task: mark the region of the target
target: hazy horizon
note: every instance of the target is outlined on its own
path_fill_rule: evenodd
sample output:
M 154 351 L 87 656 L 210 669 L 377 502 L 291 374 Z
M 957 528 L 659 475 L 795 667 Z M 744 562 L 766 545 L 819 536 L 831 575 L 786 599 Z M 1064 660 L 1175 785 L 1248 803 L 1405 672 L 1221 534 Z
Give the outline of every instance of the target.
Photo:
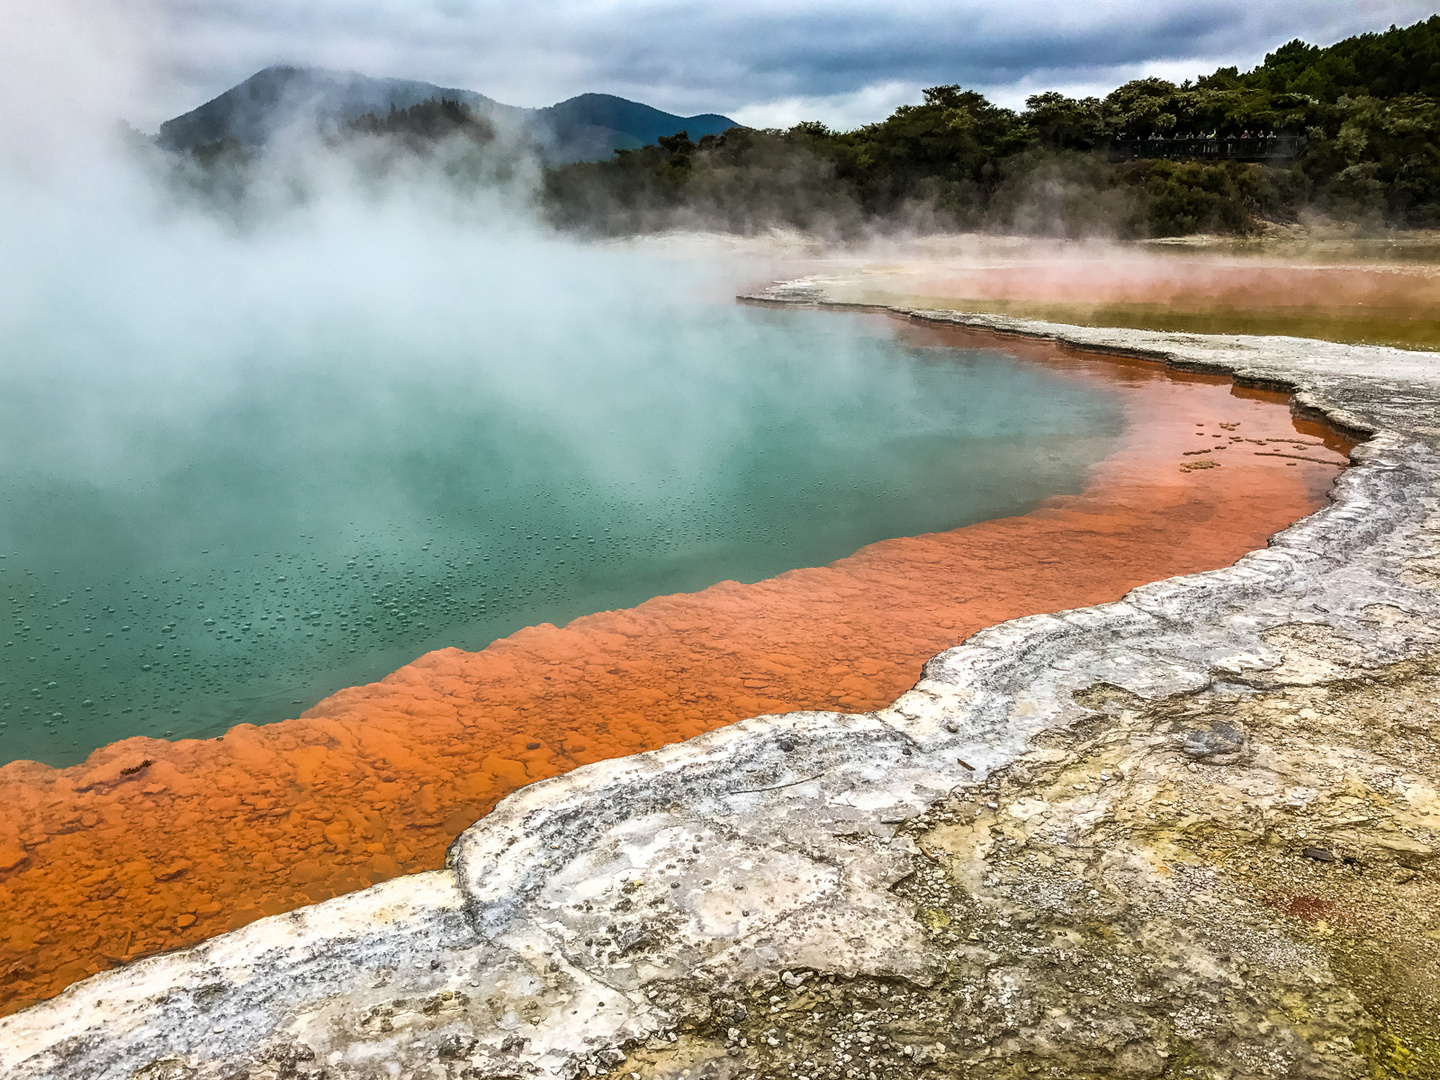
M 187 112 L 273 63 L 313 66 L 472 90 L 510 106 L 544 107 L 586 92 L 613 94 L 675 114 L 722 113 L 750 126 L 784 126 L 807 119 L 847 128 L 882 119 L 900 104 L 917 101 L 923 86 L 958 82 L 1012 108 L 1042 89 L 1096 95 L 1136 77 L 1192 78 L 1224 65 L 1253 66 L 1280 44 L 1297 37 L 1319 44 L 1424 18 L 1436 9 L 1414 0 L 1378 0 L 1348 5 L 1302 0 L 1259 6 L 1232 1 L 1116 0 L 1074 8 L 1043 0 L 895 5 L 859 0 L 844 4 L 732 5 L 714 9 L 672 2 L 552 5 L 542 10 L 501 1 L 396 6 L 383 0 L 323 0 L 300 11 L 271 0 L 241 0 L 200 8 L 174 0 L 74 5 L 4 0 L 1 84 L 14 108 L 83 109 L 153 132 L 162 121 Z

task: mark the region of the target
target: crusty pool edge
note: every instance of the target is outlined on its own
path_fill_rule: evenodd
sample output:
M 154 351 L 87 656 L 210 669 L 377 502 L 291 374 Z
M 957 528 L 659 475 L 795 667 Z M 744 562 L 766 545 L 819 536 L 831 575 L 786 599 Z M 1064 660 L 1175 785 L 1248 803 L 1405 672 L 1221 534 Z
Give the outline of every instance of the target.
M 1320 625 L 1359 644 L 1377 666 L 1420 654 L 1434 643 L 1366 621 L 1364 611 L 1377 603 L 1403 609 L 1425 625 L 1440 625 L 1440 595 L 1405 565 L 1438 555 L 1429 517 L 1440 504 L 1440 355 L 1281 338 L 1208 337 L 1077 327 L 947 311 L 903 311 L 915 319 L 1053 339 L 1069 346 L 1137 355 L 1291 390 L 1298 405 L 1349 431 L 1370 433 L 1336 483 L 1333 502 L 1229 568 L 1142 586 L 1114 604 L 1016 620 L 986 630 L 928 662 L 921 682 L 887 709 L 869 714 L 802 713 L 756 718 L 658 751 L 591 765 L 515 792 L 453 844 L 445 871 L 413 876 L 250 925 L 185 951 L 149 959 L 84 980 L 54 999 L 0 1020 L 0 1076 L 13 1077 L 223 1076 L 234 1063 L 288 1058 L 343 1076 L 379 1060 L 416 1072 L 446 1061 L 488 1073 L 570 1076 L 617 1066 L 632 1046 L 674 1035 L 678 1005 L 657 989 L 683 982 L 714 990 L 779 980 L 783 971 L 931 981 L 913 910 L 894 893 L 914 844 L 896 829 L 958 788 L 977 783 L 1024 751 L 1035 733 L 1069 724 L 1086 712 L 1073 695 L 1100 682 L 1149 699 L 1249 677 L 1281 662 L 1263 631 L 1297 621 Z M 756 299 L 792 303 L 823 302 L 823 289 L 804 282 L 783 285 Z M 722 911 L 709 902 L 721 885 L 745 899 Z

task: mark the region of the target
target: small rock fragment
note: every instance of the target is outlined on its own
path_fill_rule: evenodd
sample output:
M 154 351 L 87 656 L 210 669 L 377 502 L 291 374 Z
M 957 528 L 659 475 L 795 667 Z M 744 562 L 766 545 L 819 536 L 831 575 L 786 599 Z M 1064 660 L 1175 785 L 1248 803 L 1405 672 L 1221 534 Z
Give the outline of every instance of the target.
M 1194 759 L 1209 764 L 1229 764 L 1239 759 L 1246 746 L 1246 736 L 1240 728 L 1227 722 L 1219 721 L 1207 728 L 1192 729 L 1184 733 L 1183 752 Z

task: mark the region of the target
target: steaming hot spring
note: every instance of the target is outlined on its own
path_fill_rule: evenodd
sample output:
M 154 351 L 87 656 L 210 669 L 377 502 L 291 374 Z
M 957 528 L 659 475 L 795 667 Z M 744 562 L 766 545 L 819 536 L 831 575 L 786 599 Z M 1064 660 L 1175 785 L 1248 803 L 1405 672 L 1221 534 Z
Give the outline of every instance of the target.
M 757 714 L 815 708 L 867 711 L 913 685 L 927 657 L 1002 619 L 1112 600 L 1140 582 L 1225 565 L 1320 504 L 1345 454 L 1336 436 L 1293 419 L 1282 397 L 1151 364 L 850 311 L 783 310 L 733 303 L 730 295 L 774 267 L 696 262 L 634 248 L 578 247 L 528 235 L 455 229 L 404 207 L 250 235 L 195 221 L 125 226 L 107 218 L 40 248 L 37 232 L 5 240 L 31 273 L 0 300 L 10 331 L 0 375 L 0 579 L 8 608 L 0 665 L 0 868 L 8 872 L 0 963 L 10 1012 L 116 962 L 174 947 L 397 874 L 440 866 L 446 844 L 514 788 L 600 758 L 635 753 Z

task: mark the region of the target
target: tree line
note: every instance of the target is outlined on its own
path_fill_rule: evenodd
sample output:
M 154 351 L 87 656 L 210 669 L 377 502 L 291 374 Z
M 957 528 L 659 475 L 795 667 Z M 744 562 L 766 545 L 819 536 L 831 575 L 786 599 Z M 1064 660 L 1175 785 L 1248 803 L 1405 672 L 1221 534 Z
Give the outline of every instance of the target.
M 1353 37 L 1323 49 L 1297 40 L 1280 47 L 1249 73 L 1230 67 L 1179 85 L 1156 77 L 1129 82 L 1102 98 L 1071 98 L 1056 92 L 1033 95 L 1019 111 L 998 106 L 974 91 L 951 85 L 925 89 L 921 104 L 902 106 L 883 121 L 842 132 L 811 121 L 783 130 L 732 129 L 694 142 L 683 131 L 642 149 L 618 152 L 610 159 L 547 169 L 540 198 L 547 217 L 560 227 L 610 233 L 694 226 L 748 231 L 778 224 L 842 233 L 883 220 L 920 228 L 997 228 L 1065 235 L 1105 232 L 1125 236 L 1170 236 L 1202 231 L 1243 233 L 1308 212 L 1378 226 L 1440 226 L 1440 15 L 1411 26 Z M 1228 147 L 1244 144 L 1259 160 L 1227 159 Z M 1206 142 L 1222 160 L 1195 159 Z

